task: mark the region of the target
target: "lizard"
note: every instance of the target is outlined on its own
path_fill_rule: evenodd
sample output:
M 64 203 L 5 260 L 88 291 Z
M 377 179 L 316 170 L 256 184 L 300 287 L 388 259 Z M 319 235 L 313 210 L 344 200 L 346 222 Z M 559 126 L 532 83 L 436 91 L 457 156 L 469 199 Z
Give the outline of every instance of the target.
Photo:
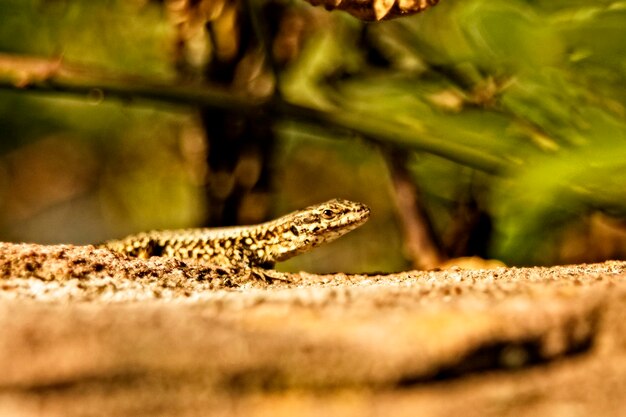
M 342 199 L 334 199 L 290 213 L 271 221 L 254 225 L 211 228 L 193 228 L 189 229 L 150 231 L 128 236 L 122 239 L 107 241 L 98 246 L 133 257 L 146 258 L 153 256 L 162 256 L 221 266 L 233 266 L 265 277 L 281 279 L 278 273 L 269 272 L 276 263 L 308 251 L 317 246 L 334 240 L 365 223 L 369 217 L 370 210 L 365 204 Z

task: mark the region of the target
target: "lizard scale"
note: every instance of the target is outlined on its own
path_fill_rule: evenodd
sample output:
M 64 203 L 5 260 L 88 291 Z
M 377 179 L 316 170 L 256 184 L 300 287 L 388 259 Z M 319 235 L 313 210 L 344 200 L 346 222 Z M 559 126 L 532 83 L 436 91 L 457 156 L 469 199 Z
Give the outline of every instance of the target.
M 275 220 L 256 225 L 218 228 L 201 228 L 144 232 L 118 240 L 107 241 L 100 246 L 130 256 L 145 258 L 153 256 L 161 256 L 224 265 L 242 266 L 248 268 L 252 267 L 271 268 L 275 262 L 283 261 L 301 253 L 306 252 L 321 244 L 332 241 L 354 229 L 367 221 L 370 211 L 364 204 L 341 199 L 335 199 L 287 214 Z

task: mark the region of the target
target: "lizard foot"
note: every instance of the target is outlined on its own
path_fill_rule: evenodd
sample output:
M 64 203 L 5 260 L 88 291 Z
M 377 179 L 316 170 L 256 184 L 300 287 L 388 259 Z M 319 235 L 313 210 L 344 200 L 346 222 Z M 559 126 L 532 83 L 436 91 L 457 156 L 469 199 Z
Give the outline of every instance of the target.
M 291 278 L 291 274 L 277 271 L 272 269 L 266 269 L 258 267 L 252 267 L 251 270 L 251 274 L 255 277 L 271 284 L 277 281 L 288 283 L 293 282 Z

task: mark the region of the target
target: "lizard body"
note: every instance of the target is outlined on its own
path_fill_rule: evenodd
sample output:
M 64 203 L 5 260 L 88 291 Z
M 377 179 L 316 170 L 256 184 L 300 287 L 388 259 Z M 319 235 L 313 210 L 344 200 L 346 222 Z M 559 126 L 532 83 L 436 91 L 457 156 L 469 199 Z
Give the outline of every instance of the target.
M 256 225 L 231 227 L 186 229 L 144 232 L 118 240 L 107 241 L 100 246 L 130 256 L 145 258 L 156 256 L 162 256 L 228 266 L 234 266 L 271 268 L 275 262 L 282 261 L 309 250 L 323 243 L 332 241 L 364 223 L 369 217 L 370 208 L 360 203 L 339 199 L 329 201 L 287 214 L 275 220 Z

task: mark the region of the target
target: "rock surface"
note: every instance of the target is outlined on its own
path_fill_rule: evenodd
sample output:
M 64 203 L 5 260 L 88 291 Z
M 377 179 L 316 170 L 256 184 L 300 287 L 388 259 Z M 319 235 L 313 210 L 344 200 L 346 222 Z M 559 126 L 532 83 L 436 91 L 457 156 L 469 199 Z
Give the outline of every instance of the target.
M 94 247 L 21 245 L 3 243 L 0 251 L 0 416 L 157 416 L 161 415 L 280 416 L 403 416 L 424 415 L 503 416 L 626 416 L 626 262 L 544 268 L 501 268 L 482 270 L 415 271 L 383 276 L 293 274 L 291 283 L 242 276 L 241 271 L 161 259 L 131 260 Z

